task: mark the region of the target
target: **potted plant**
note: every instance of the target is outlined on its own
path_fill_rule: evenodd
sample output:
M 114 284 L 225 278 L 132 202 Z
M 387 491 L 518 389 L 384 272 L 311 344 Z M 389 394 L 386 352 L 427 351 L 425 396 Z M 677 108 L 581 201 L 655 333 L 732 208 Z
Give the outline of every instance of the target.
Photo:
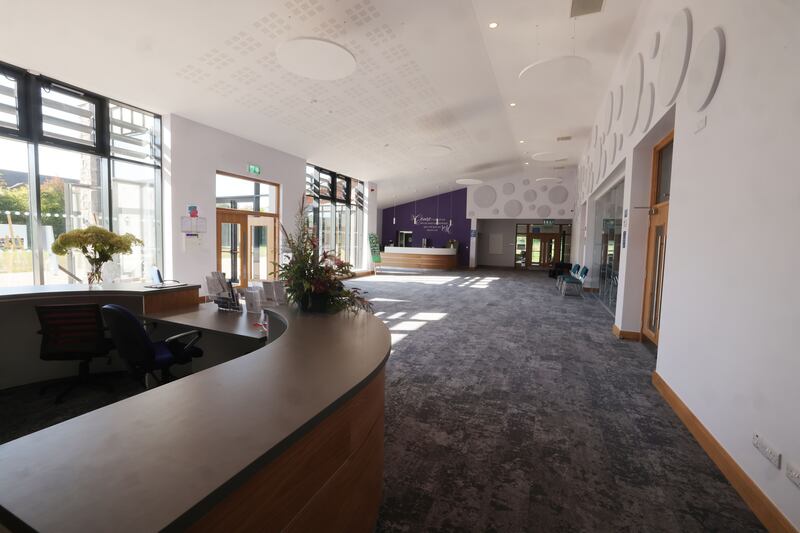
M 343 261 L 330 251 L 320 251 L 318 240 L 311 230 L 305 210 L 302 204 L 295 221 L 295 233 L 290 234 L 282 224 L 281 228 L 285 239 L 284 250 L 286 261 L 278 266 L 278 277 L 285 283 L 287 298 L 290 302 L 295 302 L 304 312 L 326 312 L 333 313 L 343 310 L 350 312 L 361 310 L 372 311 L 372 305 L 363 297 L 359 288 L 348 288 L 343 284 L 342 280 L 353 276 L 352 267 L 348 262 Z
M 102 268 L 105 263 L 112 260 L 114 254 L 131 254 L 133 245 L 143 245 L 142 241 L 129 233 L 119 235 L 101 227 L 95 226 L 90 226 L 84 229 L 78 229 L 66 232 L 58 236 L 51 247 L 52 252 L 61 256 L 65 255 L 72 249 L 79 250 L 86 259 L 90 266 L 90 270 L 87 274 L 87 280 L 90 286 L 102 282 Z

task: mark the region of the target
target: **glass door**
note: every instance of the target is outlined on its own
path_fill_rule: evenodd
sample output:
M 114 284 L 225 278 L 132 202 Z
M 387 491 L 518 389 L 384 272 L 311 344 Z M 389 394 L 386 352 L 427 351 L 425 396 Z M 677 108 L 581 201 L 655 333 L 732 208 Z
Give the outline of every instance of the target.
M 248 220 L 249 248 L 249 261 L 248 268 L 249 280 L 272 280 L 276 278 L 277 248 L 277 225 L 274 217 L 265 216 L 249 215 Z
M 247 215 L 236 213 L 225 212 L 217 209 L 217 270 L 224 273 L 234 286 L 243 285 L 242 281 L 247 279 L 247 263 L 242 259 L 247 257 L 246 253 L 247 247 Z

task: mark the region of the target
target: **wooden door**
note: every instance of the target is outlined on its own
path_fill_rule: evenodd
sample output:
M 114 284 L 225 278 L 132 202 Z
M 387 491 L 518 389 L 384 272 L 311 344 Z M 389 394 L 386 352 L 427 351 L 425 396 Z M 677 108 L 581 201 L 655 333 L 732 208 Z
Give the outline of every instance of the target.
M 665 258 L 667 247 L 669 203 L 669 195 L 671 179 L 671 172 L 673 133 L 671 133 L 654 147 L 651 193 L 645 285 L 642 318 L 642 334 L 648 339 L 658 346 L 661 313 Z
M 248 214 L 221 209 L 217 209 L 216 215 L 217 223 L 217 270 L 224 273 L 234 286 L 246 286 L 248 278 L 247 265 L 248 254 L 247 249 L 248 241 Z

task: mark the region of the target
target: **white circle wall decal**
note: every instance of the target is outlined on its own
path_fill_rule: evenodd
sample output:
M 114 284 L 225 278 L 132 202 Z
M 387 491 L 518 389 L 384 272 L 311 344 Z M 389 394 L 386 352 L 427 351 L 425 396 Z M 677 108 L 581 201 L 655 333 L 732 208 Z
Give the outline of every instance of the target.
M 527 179 L 523 179 L 522 184 L 528 186 L 526 185 L 530 185 L 530 180 L 526 178 Z
M 498 215 L 500 211 L 498 210 L 500 209 L 495 208 L 492 210 L 492 214 L 494 215 Z
M 335 80 L 344 78 L 352 74 L 356 69 L 357 65 L 356 60 L 352 53 L 342 46 L 336 43 L 322 39 L 301 37 L 280 43 L 275 50 L 278 63 L 287 70 L 299 76 L 316 80 Z
M 512 218 L 519 216 L 521 214 L 523 207 L 521 203 L 517 200 L 511 200 L 505 203 L 504 210 L 504 214 Z
M 546 205 L 542 205 L 537 209 L 537 213 L 540 217 L 544 218 L 548 217 L 551 213 L 551 209 L 550 207 Z
M 725 55 L 725 36 L 721 27 L 715 27 L 699 41 L 693 53 L 690 67 L 687 76 L 687 95 L 690 107 L 697 112 L 704 110 L 710 103 L 717 89 L 724 65 Z
M 473 199 L 475 203 L 478 207 L 485 208 L 491 207 L 497 201 L 497 191 L 491 185 L 483 185 L 474 192 Z
M 562 204 L 567 201 L 569 194 L 567 189 L 563 186 L 559 185 L 554 187 L 550 190 L 548 195 L 550 202 L 557 205 Z
M 650 58 L 655 58 L 659 51 L 661 36 L 660 32 L 656 31 L 653 36 L 651 40 L 650 47 Z
M 565 210 L 563 209 L 559 209 L 558 211 L 558 215 L 563 216 L 565 214 Z
M 524 195 L 523 195 L 526 202 L 533 202 L 537 200 L 538 195 L 536 191 L 531 189 L 532 190 L 529 190 L 525 191 Z
M 692 20 L 690 11 L 685 8 L 673 16 L 668 33 L 663 44 L 657 87 L 660 102 L 665 106 L 671 105 L 677 98 L 685 77 L 691 52 L 692 32 Z
M 610 92 L 607 97 L 601 117 L 603 122 L 602 123 L 603 125 L 602 130 L 606 132 L 610 131 L 612 122 L 614 109 L 614 105 L 613 92 Z
M 515 185 L 512 183 L 504 183 L 502 189 L 503 193 L 507 195 L 511 195 L 514 194 L 515 190 Z
M 617 89 L 617 96 L 616 101 L 617 99 L 616 107 L 617 105 L 616 114 L 616 120 L 620 119 L 622 115 L 622 111 L 624 99 L 624 90 L 622 85 L 620 84 Z
M 629 67 L 625 83 L 625 92 L 627 96 L 623 119 L 623 130 L 628 136 L 634 131 L 638 117 L 642 90 L 643 78 L 643 59 L 641 54 L 637 53 L 634 57 Z
M 654 109 L 655 93 L 655 88 L 652 82 L 650 82 L 645 90 L 643 95 L 642 110 L 643 118 L 641 122 L 642 126 L 641 131 L 644 133 L 649 130 L 652 119 Z

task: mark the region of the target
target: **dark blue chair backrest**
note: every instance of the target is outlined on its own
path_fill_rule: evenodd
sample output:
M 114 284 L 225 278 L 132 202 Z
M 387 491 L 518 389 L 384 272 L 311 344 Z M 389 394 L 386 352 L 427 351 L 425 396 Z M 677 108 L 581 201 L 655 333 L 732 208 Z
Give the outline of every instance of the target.
M 589 268 L 584 266 L 581 270 L 578 278 L 585 279 L 589 271 Z
M 137 369 L 142 369 L 151 365 L 155 357 L 155 350 L 152 342 L 144 329 L 142 322 L 125 307 L 115 304 L 109 304 L 102 307 L 103 318 L 120 355 L 127 363 Z
M 577 274 L 581 267 L 578 263 L 574 264 L 571 270 L 571 272 L 573 275 Z

